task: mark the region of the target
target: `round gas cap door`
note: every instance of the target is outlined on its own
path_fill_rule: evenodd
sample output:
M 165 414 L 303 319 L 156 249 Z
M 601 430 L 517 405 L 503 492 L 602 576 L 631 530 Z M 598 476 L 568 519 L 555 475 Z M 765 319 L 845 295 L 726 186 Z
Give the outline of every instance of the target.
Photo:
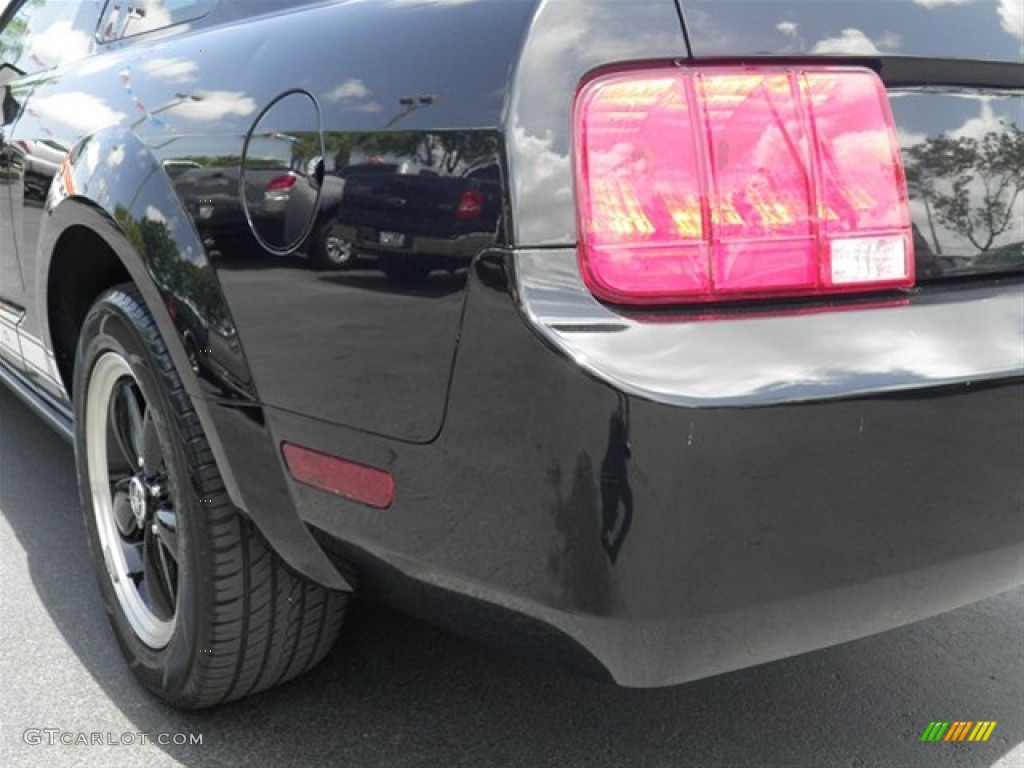
M 319 209 L 324 154 L 319 110 L 313 97 L 304 91 L 290 91 L 278 97 L 263 110 L 247 136 L 242 159 L 241 198 L 247 220 L 254 235 L 263 247 L 275 254 L 287 254 L 300 247 L 311 231 Z

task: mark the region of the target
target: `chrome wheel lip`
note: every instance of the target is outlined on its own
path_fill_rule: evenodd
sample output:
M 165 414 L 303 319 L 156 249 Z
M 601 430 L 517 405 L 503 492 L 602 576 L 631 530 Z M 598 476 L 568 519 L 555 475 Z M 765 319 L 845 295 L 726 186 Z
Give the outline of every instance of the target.
M 173 615 L 168 619 L 157 616 L 143 598 L 138 587 L 131 577 L 123 540 L 118 526 L 111 489 L 112 481 L 108 464 L 108 415 L 117 386 L 127 378 L 139 385 L 126 359 L 116 352 L 107 351 L 96 360 L 90 376 L 86 397 L 84 426 L 86 458 L 92 506 L 104 565 L 115 596 L 129 624 L 142 643 L 156 651 L 166 647 L 174 633 L 178 612 L 176 600 Z M 136 519 L 140 513 L 133 509 Z

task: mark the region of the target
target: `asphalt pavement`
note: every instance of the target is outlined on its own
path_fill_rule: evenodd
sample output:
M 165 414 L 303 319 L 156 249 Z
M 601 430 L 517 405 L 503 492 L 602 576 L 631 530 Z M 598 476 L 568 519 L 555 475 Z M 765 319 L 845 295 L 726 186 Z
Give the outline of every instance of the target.
M 588 680 L 542 663 L 510 657 L 377 606 L 357 602 L 339 647 L 312 673 L 282 688 L 215 710 L 185 715 L 162 705 L 137 684 L 119 652 L 105 618 L 88 555 L 75 484 L 72 449 L 0 385 L 0 766 L 312 766 L 757 766 L 922 766 L 1024 766 L 1024 590 L 1017 590 L 922 623 L 803 656 L 669 689 L 628 690 Z M 933 720 L 994 720 L 998 723 L 987 743 L 922 743 L 919 736 Z

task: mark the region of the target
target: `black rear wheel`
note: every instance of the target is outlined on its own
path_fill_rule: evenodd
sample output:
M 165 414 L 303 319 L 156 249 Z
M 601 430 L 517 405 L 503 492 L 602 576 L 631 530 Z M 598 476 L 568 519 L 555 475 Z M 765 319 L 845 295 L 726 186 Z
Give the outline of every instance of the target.
M 348 595 L 321 587 L 293 573 L 269 547 L 257 530 L 231 505 L 197 417 L 150 314 L 132 286 L 121 286 L 101 295 L 86 317 L 77 353 L 74 387 L 76 459 L 85 520 L 99 583 L 118 643 L 134 671 L 147 686 L 176 707 L 198 708 L 238 698 L 295 677 L 319 662 L 332 646 L 340 630 Z

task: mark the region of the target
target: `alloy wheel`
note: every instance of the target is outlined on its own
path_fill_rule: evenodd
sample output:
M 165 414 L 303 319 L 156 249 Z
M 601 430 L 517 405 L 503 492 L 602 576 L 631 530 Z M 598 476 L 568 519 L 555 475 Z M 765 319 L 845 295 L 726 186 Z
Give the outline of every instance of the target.
M 145 645 L 155 649 L 166 647 L 174 630 L 177 613 L 179 548 L 175 490 L 160 436 L 162 422 L 154 404 L 147 400 L 128 362 L 119 354 L 108 350 L 96 362 L 89 380 L 85 414 L 86 450 L 89 480 L 103 560 L 117 599 L 133 631 Z

